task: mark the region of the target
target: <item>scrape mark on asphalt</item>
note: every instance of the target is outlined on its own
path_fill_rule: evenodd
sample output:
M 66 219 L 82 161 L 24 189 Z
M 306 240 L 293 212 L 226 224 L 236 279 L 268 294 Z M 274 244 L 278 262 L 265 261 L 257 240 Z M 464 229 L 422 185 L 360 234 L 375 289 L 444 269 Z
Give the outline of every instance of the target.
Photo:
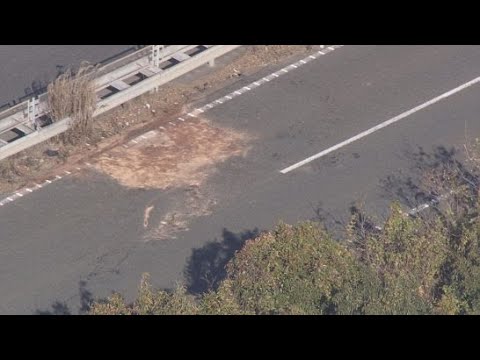
M 154 206 L 153 205 L 146 207 L 144 214 L 144 228 L 147 228 L 149 224 L 150 213 L 151 213 L 154 208 Z

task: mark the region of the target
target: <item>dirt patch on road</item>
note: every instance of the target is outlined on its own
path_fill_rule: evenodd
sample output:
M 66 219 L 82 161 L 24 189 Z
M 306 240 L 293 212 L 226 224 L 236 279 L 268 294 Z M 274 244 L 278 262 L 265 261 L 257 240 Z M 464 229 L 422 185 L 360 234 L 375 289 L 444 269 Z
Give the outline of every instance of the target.
M 175 233 L 188 230 L 190 221 L 194 218 L 210 214 L 217 202 L 213 191 L 207 190 L 206 181 L 217 169 L 217 165 L 233 157 L 246 156 L 253 136 L 230 129 L 214 126 L 208 120 L 195 118 L 170 127 L 167 132 L 156 130 L 146 134 L 144 139 L 138 138 L 138 144 L 128 143 L 127 148 L 120 146 L 103 153 L 92 163 L 95 169 L 111 177 L 123 186 L 134 188 L 144 188 L 176 191 L 175 201 L 160 218 L 155 215 L 155 200 L 146 204 L 144 211 L 143 226 L 146 230 L 144 237 L 146 241 L 157 240 L 175 239 Z
M 201 119 L 194 119 L 170 128 L 168 132 L 159 132 L 155 135 L 132 147 L 127 148 L 119 147 L 101 155 L 94 164 L 97 169 L 115 179 L 123 186 L 138 188 L 148 188 L 165 189 L 174 187 L 193 186 L 200 186 L 204 181 L 214 170 L 216 164 L 220 163 L 233 156 L 244 156 L 248 150 L 248 136 L 230 129 L 215 127 L 205 120 Z

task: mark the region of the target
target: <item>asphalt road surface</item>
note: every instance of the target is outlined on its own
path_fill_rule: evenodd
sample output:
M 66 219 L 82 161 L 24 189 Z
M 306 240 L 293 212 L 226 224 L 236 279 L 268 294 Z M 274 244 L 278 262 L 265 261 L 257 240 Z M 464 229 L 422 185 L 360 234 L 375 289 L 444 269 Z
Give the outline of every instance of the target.
M 60 70 L 77 65 L 84 61 L 95 63 L 101 62 L 131 49 L 135 45 L 0 45 L 0 106 L 10 103 L 30 93 L 39 87 L 43 86 L 53 79 Z
M 279 219 L 291 223 L 301 220 L 322 218 L 333 230 L 348 219 L 350 208 L 356 201 L 363 200 L 369 212 L 376 214 L 381 222 L 391 200 L 398 199 L 408 208 L 421 203 L 409 185 L 417 180 L 427 159 L 446 159 L 451 148 L 462 149 L 466 132 L 474 137 L 480 134 L 479 110 L 480 84 L 475 84 L 412 114 L 389 126 L 285 174 L 281 170 L 358 134 L 480 76 L 480 46 L 345 46 L 205 113 L 214 123 L 244 130 L 256 135 L 248 155 L 225 162 L 208 181 L 205 191 L 215 196 L 216 204 L 212 214 L 192 219 L 188 231 L 177 233 L 174 239 L 144 242 L 143 214 L 147 203 L 157 206 L 151 221 L 158 220 L 169 209 L 185 202 L 185 190 L 145 191 L 125 188 L 105 176 L 94 173 L 85 178 L 66 178 L 0 208 L 0 313 L 79 313 L 92 297 L 104 297 L 116 290 L 133 299 L 142 273 L 149 272 L 155 286 L 170 288 L 190 271 L 189 283 L 193 292 L 205 289 L 205 274 L 218 272 L 225 260 L 245 240 L 260 230 L 271 229 Z M 208 97 L 205 103 L 268 74 L 278 68 L 272 67 Z

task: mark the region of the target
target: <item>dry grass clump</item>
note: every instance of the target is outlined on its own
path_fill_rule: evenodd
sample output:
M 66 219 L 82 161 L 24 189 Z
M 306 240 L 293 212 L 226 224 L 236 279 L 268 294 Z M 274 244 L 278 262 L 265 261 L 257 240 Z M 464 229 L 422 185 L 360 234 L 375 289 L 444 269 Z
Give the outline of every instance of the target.
M 72 119 L 72 126 L 68 131 L 58 137 L 63 143 L 76 144 L 83 140 L 91 134 L 93 127 L 93 114 L 95 110 L 97 101 L 94 79 L 98 68 L 87 63 L 82 63 L 79 69 L 75 73 L 70 69 L 59 76 L 47 88 L 48 102 L 51 117 L 54 122 L 69 117 Z

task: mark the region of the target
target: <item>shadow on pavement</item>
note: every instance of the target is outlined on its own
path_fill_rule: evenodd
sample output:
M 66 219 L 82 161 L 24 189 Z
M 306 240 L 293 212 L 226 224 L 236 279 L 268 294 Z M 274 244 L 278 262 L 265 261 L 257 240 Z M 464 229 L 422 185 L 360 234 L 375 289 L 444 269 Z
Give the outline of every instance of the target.
M 415 151 L 406 151 L 405 156 L 411 161 L 412 165 L 408 172 L 408 177 L 400 173 L 391 175 L 380 181 L 380 186 L 382 190 L 382 197 L 391 200 L 395 200 L 411 209 L 415 208 L 423 204 L 436 204 L 438 198 L 444 196 L 459 187 L 466 187 L 473 198 L 475 198 L 480 184 L 480 174 L 474 167 L 470 166 L 468 161 L 460 159 L 463 155 L 454 148 L 447 148 L 443 146 L 437 146 L 430 152 L 426 152 L 422 147 L 418 147 Z
M 92 302 L 94 300 L 91 292 L 85 288 L 87 284 L 85 281 L 80 281 L 79 284 L 80 305 L 78 311 L 80 315 L 88 313 Z M 51 305 L 51 309 L 41 310 L 36 310 L 33 315 L 72 315 L 72 312 L 69 308 L 65 302 L 56 301 Z
M 195 294 L 200 294 L 217 288 L 219 284 L 226 276 L 226 271 L 225 267 L 229 261 L 234 255 L 243 245 L 248 240 L 254 238 L 261 233 L 257 228 L 236 234 L 224 228 L 222 235 L 222 241 L 215 240 L 198 249 L 193 249 L 191 258 L 188 261 L 185 270 L 185 275 L 187 283 L 187 288 L 190 293 Z
M 379 181 L 379 192 L 381 197 L 389 202 L 397 201 L 404 206 L 407 211 L 424 204 L 431 204 L 430 209 L 438 213 L 438 198 L 443 196 L 458 186 L 465 186 L 470 189 L 473 199 L 480 185 L 480 174 L 465 158 L 463 150 L 458 151 L 454 148 L 448 148 L 444 146 L 436 146 L 430 151 L 420 147 L 405 150 L 403 154 L 410 164 L 409 168 L 401 170 L 387 176 Z M 368 205 L 365 199 L 357 198 L 347 211 L 338 211 L 334 213 L 325 208 L 321 202 L 311 205 L 313 213 L 311 220 L 320 223 L 327 228 L 334 238 L 341 240 L 346 236 L 345 230 L 353 218 L 361 227 L 353 229 L 359 232 L 369 232 L 378 230 L 386 220 L 388 213 L 375 213 L 367 211 Z M 345 218 L 341 214 L 345 213 Z
M 454 183 L 458 186 L 465 185 L 473 189 L 478 187 L 480 183 L 480 175 L 471 168 L 466 162 L 459 159 L 458 152 L 453 148 L 449 149 L 443 146 L 436 146 L 432 152 L 426 152 L 422 147 L 418 147 L 415 151 L 406 151 L 405 156 L 412 162 L 412 166 L 409 170 L 409 175 L 405 176 L 401 173 L 389 176 L 380 181 L 380 186 L 383 192 L 382 196 L 392 200 L 397 200 L 408 207 L 413 208 L 421 204 L 432 202 L 438 197 L 452 190 L 451 184 Z

